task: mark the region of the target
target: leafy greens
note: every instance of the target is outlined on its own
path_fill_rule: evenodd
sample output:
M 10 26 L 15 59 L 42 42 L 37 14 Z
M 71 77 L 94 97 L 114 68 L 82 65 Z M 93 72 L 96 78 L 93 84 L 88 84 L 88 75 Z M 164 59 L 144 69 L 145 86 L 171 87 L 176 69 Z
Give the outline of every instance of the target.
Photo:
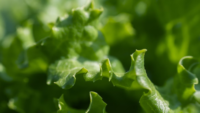
M 108 15 L 115 15 L 110 11 L 104 13 L 103 8 L 96 9 L 92 1 L 85 7 L 74 8 L 63 17 L 58 17 L 56 22 L 47 24 L 43 13 L 40 13 L 17 28 L 16 33 L 5 37 L 4 26 L 0 25 L 0 86 L 1 90 L 0 107 L 0 112 L 11 113 L 35 113 L 39 112 L 46 113 L 91 113 L 122 112 L 133 112 L 137 108 L 137 112 L 158 113 L 198 113 L 200 108 L 200 88 L 198 82 L 200 73 L 199 60 L 190 56 L 181 57 L 186 55 L 189 44 L 189 35 L 191 31 L 187 28 L 194 28 L 195 24 L 184 22 L 189 18 L 185 17 L 179 21 L 179 15 L 175 16 L 170 16 L 161 22 L 166 32 L 166 41 L 161 41 L 159 47 L 156 51 L 157 57 L 162 56 L 166 48 L 169 47 L 168 61 L 175 62 L 180 59 L 175 76 L 170 75 L 165 78 L 169 78 L 164 85 L 157 86 L 150 80 L 151 76 L 145 68 L 145 58 L 149 61 L 148 57 L 145 57 L 146 49 L 137 50 L 130 55 L 131 64 L 129 69 L 119 60 L 115 57 L 109 54 L 109 50 L 117 55 L 120 59 L 124 59 L 121 54 L 117 48 L 121 47 L 124 53 L 129 46 L 133 52 L 132 47 L 142 47 L 130 41 L 135 35 L 139 37 L 147 37 L 141 35 L 142 32 L 137 34 L 131 24 L 139 21 L 139 17 L 131 23 L 131 15 L 144 15 L 146 8 L 152 7 L 148 1 L 134 1 L 136 12 L 129 12 L 129 4 L 133 1 L 126 0 L 122 6 L 117 1 L 115 7 L 120 10 L 115 11 L 125 13 L 116 16 L 108 17 Z M 36 8 L 46 11 L 49 6 L 31 5 L 25 2 L 22 7 L 37 12 Z M 19 18 L 14 11 L 13 14 L 16 19 L 16 23 L 27 17 L 27 12 Z M 183 40 L 177 47 L 174 37 L 178 37 L 183 35 Z M 105 6 L 105 10 L 112 9 L 108 3 L 100 2 L 96 2 Z M 102 27 L 100 18 L 106 20 L 105 25 Z M 159 19 L 162 9 L 155 14 Z M 4 21 L 0 16 L 0 24 Z M 156 65 L 155 58 L 152 67 Z M 70 3 L 77 4 L 78 0 Z M 151 46 L 150 50 L 157 47 Z M 154 8 L 160 8 L 155 4 Z M 144 42 L 140 38 L 138 42 Z M 141 107 L 137 106 L 138 101 Z M 148 31 L 147 34 L 152 35 Z M 178 22 L 181 22 L 180 27 Z M 151 59 L 153 55 L 149 57 Z

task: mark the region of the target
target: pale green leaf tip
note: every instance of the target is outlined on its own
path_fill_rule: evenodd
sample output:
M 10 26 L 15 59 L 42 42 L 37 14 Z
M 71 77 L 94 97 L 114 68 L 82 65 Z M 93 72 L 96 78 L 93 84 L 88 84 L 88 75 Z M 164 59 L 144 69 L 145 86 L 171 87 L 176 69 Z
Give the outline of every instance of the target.
M 87 111 L 85 112 L 88 113 L 105 113 L 105 109 L 107 104 L 102 100 L 101 96 L 99 96 L 96 92 L 90 91 L 90 105 Z
M 108 105 L 103 101 L 101 96 L 99 96 L 99 94 L 93 91 L 90 91 L 90 96 L 91 102 L 92 104 L 93 98 L 97 97 L 101 99 L 104 104 L 104 105 Z
M 137 50 L 131 55 L 137 54 L 141 54 L 146 52 L 148 50 L 146 49 L 139 50 L 135 49 Z
M 87 9 L 92 8 L 93 10 L 94 6 L 94 2 L 95 1 L 91 0 L 90 1 L 87 7 L 86 6 Z
M 188 73 L 188 76 L 192 76 L 188 78 L 190 78 L 190 82 L 193 84 L 198 84 L 198 78 L 197 80 L 196 75 L 191 72 L 187 69 L 185 67 L 183 64 L 184 60 L 189 59 L 195 59 L 191 56 L 186 56 L 180 59 L 182 60 L 179 61 L 178 68 L 178 73 L 180 73 L 184 72 Z
M 62 110 L 62 105 L 64 105 L 65 104 L 64 99 L 64 95 L 63 94 L 57 99 L 59 110 Z
M 179 65 L 182 65 L 183 67 L 183 60 L 188 59 L 193 59 L 193 57 L 191 56 L 186 56 L 180 59 L 182 60 L 179 61 Z
M 98 95 L 96 92 L 90 91 L 90 95 L 91 99 L 94 95 Z
M 148 49 L 137 50 L 136 48 L 136 51 L 130 55 L 131 59 L 134 60 L 134 55 L 138 55 L 137 56 L 140 54 L 144 54 L 147 50 Z
M 148 49 L 137 50 L 136 48 L 136 52 L 146 52 L 147 50 Z

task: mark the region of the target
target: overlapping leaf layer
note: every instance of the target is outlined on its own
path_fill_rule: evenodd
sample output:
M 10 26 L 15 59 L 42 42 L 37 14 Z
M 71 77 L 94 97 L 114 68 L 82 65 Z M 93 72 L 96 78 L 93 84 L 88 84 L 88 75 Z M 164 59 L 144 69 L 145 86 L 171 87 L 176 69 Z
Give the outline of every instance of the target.
M 12 35 L 5 38 L 0 38 L 0 85 L 2 98 L 0 98 L 0 112 L 38 113 L 36 112 L 49 113 L 106 113 L 106 111 L 119 112 L 134 112 L 138 102 L 142 109 L 137 110 L 138 112 L 157 113 L 198 113 L 200 108 L 200 88 L 198 82 L 200 71 L 198 60 L 190 56 L 183 57 L 179 62 L 177 68 L 177 72 L 175 76 L 169 75 L 171 78 L 162 86 L 157 86 L 149 79 L 149 75 L 145 68 L 145 55 L 146 49 L 137 50 L 130 55 L 130 68 L 126 72 L 120 61 L 116 58 L 109 55 L 109 45 L 113 47 L 123 39 L 122 36 L 129 37 L 125 40 L 129 40 L 135 33 L 131 25 L 128 14 L 122 14 L 114 17 L 110 17 L 106 25 L 102 28 L 99 19 L 103 11 L 103 8 L 95 9 L 92 1 L 87 7 L 76 8 L 63 17 L 58 17 L 55 23 L 49 23 L 48 27 L 42 23 L 44 17 L 38 16 L 36 20 L 28 20 L 22 27 L 18 27 L 15 35 Z M 183 42 L 180 45 L 181 50 L 177 57 L 174 53 L 179 49 L 170 49 L 170 58 L 172 62 L 176 62 L 179 58 L 186 54 L 186 49 L 189 43 L 187 43 L 189 30 L 185 26 L 181 30 L 185 33 Z M 172 17 L 168 16 L 168 20 L 162 20 L 166 27 L 167 44 L 163 46 L 158 50 L 158 54 L 162 53 L 162 47 L 169 46 L 172 48 L 177 48 L 171 42 L 177 34 L 171 30 L 175 22 L 168 22 Z M 145 10 L 144 2 L 139 2 L 135 12 L 141 16 Z M 152 66 L 158 65 L 156 59 L 154 59 Z M 0 33 L 4 31 L 0 25 Z M 187 18 L 180 20 L 184 23 Z M 121 31 L 116 27 L 122 26 Z M 109 38 L 104 39 L 104 35 Z M 105 13 L 104 17 L 109 14 Z M 2 20 L 0 16 L 0 24 Z M 114 33 L 112 29 L 116 29 Z M 33 22 L 37 20 L 36 24 Z M 160 70 L 158 67 L 156 70 Z M 140 9 L 142 6 L 143 10 Z M 33 9 L 34 7 L 29 7 Z M 182 25 L 187 26 L 187 24 Z

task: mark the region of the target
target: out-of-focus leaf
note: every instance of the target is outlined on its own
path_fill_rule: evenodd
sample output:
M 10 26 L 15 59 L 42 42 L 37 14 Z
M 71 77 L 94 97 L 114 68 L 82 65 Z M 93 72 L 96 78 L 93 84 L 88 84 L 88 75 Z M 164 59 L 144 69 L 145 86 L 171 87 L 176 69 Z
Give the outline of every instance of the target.
M 102 31 L 105 37 L 106 41 L 109 45 L 113 45 L 114 44 L 119 43 L 124 40 L 127 40 L 128 43 L 130 43 L 134 34 L 135 34 L 135 32 L 131 24 L 129 19 L 127 18 L 131 18 L 129 16 L 125 14 L 122 14 L 115 17 L 112 17 L 108 18 L 106 23 L 104 27 L 103 26 Z
M 80 9 L 75 9 L 71 12 L 72 14 L 64 18 L 58 18 L 57 21 L 52 28 L 52 35 L 49 37 L 45 38 L 39 42 L 34 46 L 27 50 L 24 57 L 26 59 L 31 59 L 27 57 L 33 52 L 28 52 L 34 49 L 39 51 L 48 58 L 47 60 L 51 61 L 50 63 L 62 57 L 69 58 L 71 58 L 75 56 L 81 56 L 87 58 L 91 60 L 100 60 L 107 55 L 108 51 L 108 47 L 106 44 L 102 35 L 96 28 L 95 21 L 97 21 L 98 17 L 100 16 L 98 12 L 103 12 L 102 11 L 98 9 L 88 8 L 90 9 L 78 8 Z
M 2 63 L 6 69 L 6 70 L 10 70 L 6 72 L 9 76 L 13 76 L 14 74 L 18 73 L 18 68 L 16 62 L 18 58 L 18 57 L 23 50 L 22 43 L 20 39 L 18 37 L 14 36 L 10 36 L 5 38 L 4 39 L 1 43 L 2 44 L 0 50 L 1 48 L 2 57 L 1 55 Z
M 11 81 L 13 79 L 7 75 L 6 72 L 5 68 L 0 62 L 0 78 L 4 80 L 5 81 Z
M 13 70 L 7 72 L 9 76 L 11 76 L 20 79 L 21 76 L 22 78 L 22 74 L 19 78 L 15 76 L 15 74 L 19 74 L 19 75 L 23 73 L 23 74 L 31 72 L 36 72 L 45 70 L 45 60 L 43 61 L 39 59 L 42 59 L 42 55 L 38 53 L 39 51 L 34 50 L 35 48 L 32 49 L 31 46 L 35 46 L 35 43 L 34 38 L 31 31 L 31 27 L 27 27 L 29 26 L 25 27 L 19 27 L 16 35 L 9 36 L 5 38 L 1 41 L 1 54 L 2 64 L 9 70 Z M 40 55 L 40 58 L 36 60 L 35 60 L 29 64 L 31 68 L 27 69 L 21 69 L 28 66 L 27 65 L 28 60 L 30 59 L 35 56 L 39 56 Z M 30 53 L 29 57 L 30 55 L 29 59 L 26 56 L 26 53 L 22 51 L 27 51 Z M 35 54 L 36 52 L 37 54 Z M 24 38 L 25 37 L 27 38 Z M 10 52 L 11 51 L 13 52 Z
M 37 112 L 38 105 L 35 103 L 39 102 L 39 94 L 37 92 L 27 89 L 23 91 L 27 91 L 25 92 L 20 92 L 14 97 L 9 100 L 8 107 L 11 109 L 18 111 L 20 113 L 24 113 L 28 112 L 32 113 Z M 30 102 L 30 105 L 26 105 L 27 102 Z
M 157 0 L 159 1 L 152 1 L 153 3 L 153 5 L 156 10 L 155 10 L 158 14 L 159 18 L 163 18 L 161 20 L 167 23 L 171 21 L 172 20 L 174 20 L 191 16 L 194 16 L 198 11 L 199 13 L 200 9 L 199 7 L 200 3 L 195 0 L 189 2 L 187 1 L 183 1 L 179 0 L 175 1 L 171 0 L 167 1 Z M 179 4 L 179 6 L 176 5 Z M 186 6 L 188 7 L 185 7 Z
M 2 17 L 0 17 L 0 39 L 1 41 L 4 35 L 4 25 L 2 19 Z

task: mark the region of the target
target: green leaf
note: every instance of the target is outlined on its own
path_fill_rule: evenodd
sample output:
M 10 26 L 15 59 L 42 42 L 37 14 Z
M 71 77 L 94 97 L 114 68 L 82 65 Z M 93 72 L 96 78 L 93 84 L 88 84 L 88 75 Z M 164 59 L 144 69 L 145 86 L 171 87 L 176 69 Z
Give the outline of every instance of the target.
M 146 50 L 136 50 L 136 52 L 131 55 L 131 66 L 129 71 L 125 73 L 118 73 L 113 70 L 110 61 L 107 59 L 100 64 L 96 66 L 94 65 L 95 61 L 91 62 L 86 59 L 82 60 L 75 59 L 71 60 L 60 60 L 49 68 L 50 75 L 48 80 L 56 80 L 53 82 L 65 89 L 67 85 L 71 87 L 75 84 L 75 76 L 79 75 L 83 75 L 86 81 L 94 81 L 102 79 L 102 77 L 107 77 L 114 85 L 128 89 L 143 89 L 144 93 L 140 99 L 140 103 L 143 108 L 146 112 L 151 113 L 164 112 L 162 113 L 175 112 L 184 111 L 187 109 L 181 109 L 181 106 L 188 106 L 184 108 L 191 109 L 187 107 L 192 105 L 192 98 L 195 91 L 194 86 L 198 81 L 194 74 L 193 74 L 188 70 L 183 66 L 183 62 L 187 62 L 188 59 L 190 66 L 192 62 L 196 62 L 190 57 L 185 57 L 180 60 L 178 67 L 178 74 L 172 79 L 163 87 L 157 87 L 151 82 L 147 76 L 144 66 L 144 54 Z
M 181 59 L 178 65 L 178 74 L 175 79 L 174 81 L 175 87 L 174 87 L 178 96 L 179 100 L 183 101 L 183 102 L 188 100 L 193 95 L 196 90 L 195 91 L 195 86 L 193 85 L 198 84 L 198 80 L 195 74 L 194 74 L 187 69 L 186 68 L 186 64 L 184 67 L 184 63 L 187 61 L 191 62 L 190 63 L 190 67 L 191 66 L 195 63 L 197 62 L 192 58 L 194 57 L 187 56 L 189 57 L 185 57 Z M 181 87 L 180 85 L 181 83 Z
M 3 64 L 0 63 L 0 79 L 4 79 L 3 80 L 8 82 L 12 81 L 12 78 L 11 77 L 7 75 L 5 68 L 3 65 Z
M 106 113 L 105 110 L 107 104 L 106 104 L 98 94 L 94 92 L 90 92 L 90 105 L 87 111 L 85 112 L 88 113 Z
M 3 21 L 1 16 L 0 19 L 0 42 L 3 38 L 4 34 L 4 26 Z
M 9 36 L 5 38 L 4 38 L 1 43 L 1 49 L 0 47 L 2 55 L 1 56 L 2 63 L 6 70 L 10 70 L 8 71 L 7 72 L 8 76 L 10 76 L 15 77 L 13 76 L 19 72 L 18 68 L 19 69 L 16 63 L 17 60 L 21 52 L 23 51 L 22 42 L 17 36 Z
M 131 24 L 130 16 L 127 14 L 121 14 L 119 15 L 118 15 L 114 17 L 109 17 L 106 22 L 106 23 L 101 30 L 105 36 L 105 39 L 107 43 L 111 46 L 115 45 L 119 43 L 121 43 L 121 41 L 127 41 L 123 43 L 130 44 L 133 39 L 132 39 L 135 34 L 135 31 Z
M 48 37 L 44 38 L 31 47 L 27 49 L 22 57 L 23 60 L 19 62 L 22 62 L 21 68 L 24 65 L 31 65 L 28 63 L 41 57 L 44 58 L 47 63 L 51 63 L 61 58 L 61 57 L 70 58 L 82 56 L 90 60 L 102 60 L 108 53 L 109 48 L 106 43 L 101 32 L 98 31 L 96 27 L 95 21 L 98 21 L 97 17 L 93 15 L 93 11 L 100 11 L 99 9 L 95 9 L 91 7 L 91 8 L 88 9 L 80 8 L 73 9 L 71 13 L 67 16 L 62 18 L 58 18 L 55 24 L 52 24 L 51 29 L 51 35 Z M 40 54 L 34 55 L 32 54 L 33 49 L 34 51 Z M 93 20 L 89 19 L 91 18 L 95 19 Z
M 189 54 L 199 58 L 199 54 L 198 49 L 200 48 L 199 39 L 200 34 L 199 29 L 200 17 L 197 13 L 200 11 L 199 2 L 196 0 L 192 1 L 180 0 L 175 1 L 171 0 L 166 1 L 162 0 L 151 1 L 141 0 L 126 0 L 122 1 L 118 0 L 108 0 L 96 1 L 98 6 L 104 6 L 104 13 L 102 16 L 103 8 L 95 9 L 92 1 L 87 7 L 71 9 L 86 2 L 82 0 L 64 0 L 58 1 L 54 0 L 50 1 L 28 0 L 10 1 L 0 0 L 0 90 L 0 112 L 10 113 L 14 112 L 25 113 L 30 113 L 41 112 L 48 113 L 55 112 L 56 109 L 53 103 L 53 98 L 58 98 L 63 92 L 68 99 L 64 99 L 64 94 L 58 101 L 59 108 L 58 112 L 69 113 L 85 112 L 88 113 L 105 113 L 105 109 L 106 105 L 98 94 L 94 92 L 90 92 L 91 103 L 86 111 L 84 103 L 87 98 L 84 93 L 93 90 L 101 92 L 105 99 L 110 104 L 107 110 L 110 112 L 129 112 L 131 106 L 134 112 L 144 112 L 137 106 L 139 97 L 139 102 L 144 111 L 148 113 L 198 113 L 200 108 L 200 85 L 197 83 L 200 78 L 200 67 L 197 61 L 190 57 L 182 57 Z M 150 51 L 144 63 L 144 55 L 147 50 L 136 50 L 131 56 L 131 65 L 128 71 L 129 62 L 127 56 L 136 48 L 146 48 Z M 57 22 L 49 24 L 51 28 L 46 28 L 48 23 L 57 18 Z M 175 65 L 179 59 L 178 71 L 175 75 Z M 120 61 L 117 59 L 108 55 L 109 49 L 110 45 L 110 54 L 120 59 Z M 69 12 L 63 18 L 57 16 Z M 111 87 L 111 83 L 115 86 L 122 88 Z M 80 107 L 85 110 L 78 110 Z M 45 84 L 46 78 L 48 85 Z M 101 28 L 102 33 L 98 30 Z M 98 20 L 102 17 L 102 21 Z M 167 81 L 168 77 L 172 77 Z M 71 105 L 77 109 L 70 107 Z M 153 82 L 159 86 L 154 85 Z
M 115 85 L 125 87 L 131 87 L 132 82 L 137 78 L 134 76 L 138 76 L 138 78 L 144 78 L 147 83 L 151 85 L 150 81 L 147 78 L 144 67 L 143 66 L 144 60 L 143 62 L 144 53 L 146 50 L 138 50 L 133 54 L 131 55 L 132 63 L 130 70 L 126 73 L 120 73 L 124 71 L 120 71 L 114 72 L 116 66 L 112 69 L 110 61 L 107 59 L 103 60 L 102 63 L 94 61 L 91 61 L 82 57 L 75 58 L 71 59 L 63 59 L 59 60 L 53 64 L 49 66 L 49 76 L 47 82 L 49 85 L 53 82 L 63 88 L 68 88 L 72 87 L 75 83 L 75 76 L 80 74 L 83 75 L 86 81 L 93 81 L 100 80 L 103 78 L 101 77 L 106 77 Z M 141 84 L 141 86 L 148 89 L 149 86 Z
M 90 92 L 90 103 L 89 107 L 86 111 L 86 112 L 83 111 L 85 110 L 77 110 L 72 108 L 67 105 L 64 99 L 64 95 L 63 95 L 58 99 L 58 103 L 59 109 L 57 113 L 101 113 L 105 113 L 105 109 L 107 104 L 103 101 L 101 97 L 95 92 Z
M 83 58 L 75 58 L 73 59 L 67 59 L 59 60 L 55 63 L 51 65 L 50 64 L 49 70 L 49 74 L 47 82 L 47 84 L 51 84 L 53 82 L 64 89 L 66 88 L 66 89 L 70 88 L 74 85 L 76 80 L 75 76 L 79 74 L 85 75 L 84 76 L 85 80 L 88 81 L 95 81 L 102 78 L 99 73 L 100 71 L 100 67 L 98 62 L 95 62 L 87 60 Z
M 58 99 L 58 103 L 59 111 L 58 109 L 57 113 L 84 113 L 84 110 L 76 110 L 72 108 L 69 107 L 66 103 L 64 99 L 64 95 L 63 95 Z
M 40 95 L 37 91 L 35 91 L 29 88 L 25 88 L 22 86 L 20 90 L 21 91 L 16 91 L 16 89 L 15 89 L 18 84 L 16 86 L 11 88 L 7 88 L 8 91 L 7 92 L 8 94 L 6 95 L 10 96 L 9 102 L 8 103 L 8 107 L 11 109 L 16 111 L 20 113 L 25 113 L 27 112 L 32 113 L 37 112 L 39 107 L 37 103 L 38 103 L 40 98 L 39 99 Z M 27 102 L 30 102 L 28 105 Z M 9 91 L 11 92 L 8 92 Z

